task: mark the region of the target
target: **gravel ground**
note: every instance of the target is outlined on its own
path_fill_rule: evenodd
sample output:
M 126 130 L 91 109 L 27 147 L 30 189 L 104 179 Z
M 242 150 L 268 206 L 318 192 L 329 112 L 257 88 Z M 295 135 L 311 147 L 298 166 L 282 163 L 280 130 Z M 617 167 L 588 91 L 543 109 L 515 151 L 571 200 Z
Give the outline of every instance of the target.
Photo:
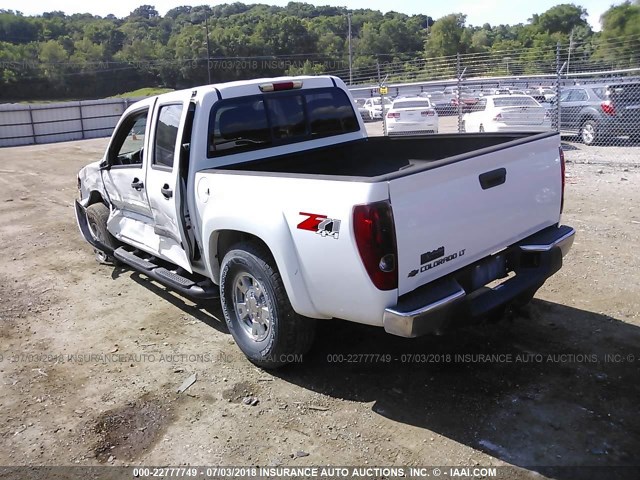
M 594 468 L 548 470 L 555 466 L 637 466 L 640 443 L 640 258 L 636 252 L 640 243 L 640 160 L 619 162 L 615 149 L 594 150 L 588 161 L 569 162 L 564 222 L 577 228 L 577 239 L 563 269 L 541 289 L 529 307 L 497 324 L 483 325 L 450 335 L 409 340 L 393 337 L 378 329 L 336 321 L 322 322 L 317 343 L 305 362 L 276 372 L 263 372 L 246 361 L 225 329 L 219 303 L 197 305 L 129 270 L 95 264 L 91 250 L 78 234 L 72 206 L 77 169 L 101 155 L 107 139 L 0 149 L 0 384 L 0 465 L 392 465 L 517 466 L 508 478 L 541 478 L 530 471 L 540 471 L 552 479 L 615 478 Z M 357 361 L 351 354 L 388 354 L 394 359 L 387 363 Z M 193 373 L 198 379 L 185 393 L 175 391 Z

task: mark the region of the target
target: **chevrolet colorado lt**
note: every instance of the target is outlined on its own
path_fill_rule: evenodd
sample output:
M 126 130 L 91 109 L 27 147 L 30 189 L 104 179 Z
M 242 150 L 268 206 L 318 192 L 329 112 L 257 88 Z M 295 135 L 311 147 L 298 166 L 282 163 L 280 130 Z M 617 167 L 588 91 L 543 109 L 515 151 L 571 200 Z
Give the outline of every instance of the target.
M 442 332 L 460 323 L 482 318 L 514 302 L 525 303 L 560 266 L 573 241 L 575 230 L 560 223 L 564 191 L 564 161 L 558 133 L 463 134 L 394 138 L 368 138 L 355 104 L 342 80 L 331 75 L 250 80 L 210 85 L 148 98 L 130 106 L 119 120 L 103 157 L 79 171 L 76 217 L 81 232 L 101 262 L 121 262 L 178 293 L 202 301 L 219 299 L 231 335 L 249 360 L 264 368 L 276 368 L 310 349 L 317 320 L 336 318 L 382 327 L 390 334 L 409 337 Z

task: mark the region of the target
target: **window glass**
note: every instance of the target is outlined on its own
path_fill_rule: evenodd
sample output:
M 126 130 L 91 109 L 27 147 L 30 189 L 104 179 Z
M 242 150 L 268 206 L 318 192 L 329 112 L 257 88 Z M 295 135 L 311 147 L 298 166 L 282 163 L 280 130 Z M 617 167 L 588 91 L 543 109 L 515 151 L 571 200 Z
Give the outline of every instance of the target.
M 213 126 L 210 119 L 209 137 L 210 137 L 209 152 L 210 156 L 215 152 L 219 154 L 233 153 L 250 149 L 256 145 L 271 143 L 271 138 L 264 103 L 261 97 L 247 97 L 223 104 L 212 112 Z M 228 153 L 227 150 L 234 150 Z
M 285 139 L 305 135 L 306 131 L 305 118 L 303 108 L 303 99 L 301 95 L 292 96 L 271 97 L 266 100 L 273 139 Z
M 171 168 L 173 166 L 176 143 L 182 110 L 182 105 L 168 105 L 160 107 L 159 115 L 156 130 L 154 152 L 154 164 Z
M 427 108 L 431 107 L 431 103 L 427 100 L 405 100 L 403 101 L 397 101 L 393 102 L 393 107 L 391 107 L 395 109 L 404 108 Z
M 225 100 L 214 105 L 210 115 L 208 157 L 217 156 L 264 148 L 275 145 L 309 139 L 318 136 L 334 135 L 357 131 L 360 127 L 351 103 L 345 92 L 336 88 L 324 88 L 304 91 L 268 94 Z
M 115 137 L 114 143 L 111 148 L 113 165 L 141 165 L 143 160 L 143 151 L 148 111 L 146 108 L 144 111 L 136 112 L 129 115 L 122 123 Z
M 607 99 L 606 98 L 606 89 L 603 87 L 598 87 L 592 89 L 596 96 L 603 100 Z
M 311 93 L 305 95 L 308 115 L 308 119 L 310 126 L 310 132 L 312 136 L 341 134 L 359 130 L 359 125 L 348 98 L 342 90 L 334 89 L 320 93 Z
M 519 106 L 538 106 L 537 102 L 531 97 L 522 96 L 520 97 L 504 97 L 494 98 L 494 104 L 496 107 Z

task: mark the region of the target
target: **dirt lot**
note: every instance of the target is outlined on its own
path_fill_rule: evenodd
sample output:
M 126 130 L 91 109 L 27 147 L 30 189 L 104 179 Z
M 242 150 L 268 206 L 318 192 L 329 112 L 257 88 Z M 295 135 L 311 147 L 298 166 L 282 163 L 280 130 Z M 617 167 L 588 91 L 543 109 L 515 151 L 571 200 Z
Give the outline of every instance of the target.
M 514 465 L 523 468 L 511 478 L 529 478 L 532 469 L 554 478 L 615 478 L 592 468 L 570 471 L 545 469 L 554 466 L 627 466 L 640 464 L 640 255 L 640 156 L 619 166 L 615 154 L 602 155 L 598 165 L 569 163 L 564 222 L 577 228 L 577 239 L 563 269 L 547 283 L 524 313 L 510 316 L 507 320 L 446 336 L 408 340 L 390 336 L 378 329 L 334 321 L 322 323 L 315 347 L 304 363 L 272 373 L 259 370 L 245 360 L 226 331 L 218 303 L 197 305 L 128 270 L 98 265 L 77 230 L 74 217 L 75 173 L 85 163 L 100 156 L 107 141 L 103 139 L 0 150 L 0 357 L 0 465 L 394 465 Z M 349 353 L 391 354 L 392 363 L 347 362 Z M 198 381 L 183 394 L 175 391 L 194 372 Z M 244 405 L 244 397 L 257 397 L 257 406 Z

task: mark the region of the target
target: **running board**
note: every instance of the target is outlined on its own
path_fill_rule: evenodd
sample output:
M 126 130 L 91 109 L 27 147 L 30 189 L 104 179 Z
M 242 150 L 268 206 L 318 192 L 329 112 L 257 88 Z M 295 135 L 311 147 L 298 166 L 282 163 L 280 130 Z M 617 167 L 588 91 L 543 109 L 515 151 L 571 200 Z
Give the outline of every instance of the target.
M 120 247 L 113 252 L 115 258 L 155 280 L 167 287 L 189 297 L 197 299 L 219 299 L 219 288 L 202 276 L 203 280 L 199 282 L 183 276 L 175 271 L 171 271 L 156 264 L 153 256 L 149 259 L 140 257 L 134 252 Z

